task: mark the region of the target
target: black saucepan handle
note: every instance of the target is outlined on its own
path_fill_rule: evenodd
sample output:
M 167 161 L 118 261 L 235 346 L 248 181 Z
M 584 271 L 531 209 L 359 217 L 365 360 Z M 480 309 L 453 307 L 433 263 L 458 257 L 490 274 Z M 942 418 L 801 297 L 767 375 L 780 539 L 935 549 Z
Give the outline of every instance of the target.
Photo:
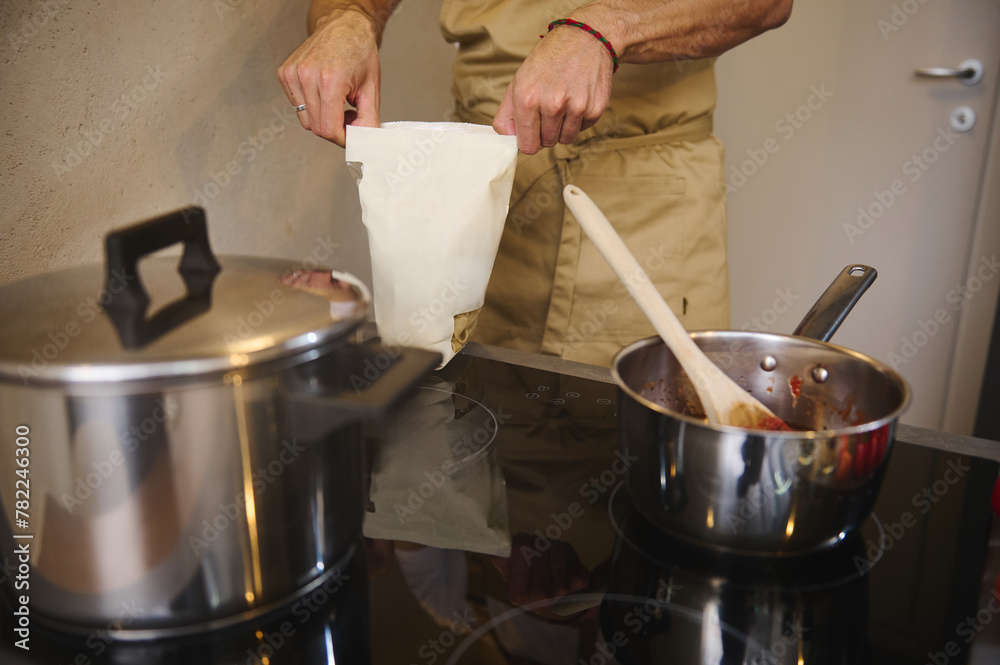
M 210 308 L 212 283 L 221 269 L 209 245 L 205 213 L 201 207 L 189 207 L 108 234 L 106 241 L 105 287 L 102 296 L 103 308 L 112 320 L 122 343 L 127 349 L 143 346 Z M 151 318 L 146 317 L 150 299 L 137 270 L 138 262 L 142 257 L 177 243 L 184 243 L 184 250 L 178 269 L 187 289 L 187 295 L 168 305 Z
M 835 279 L 815 303 L 796 328 L 792 335 L 828 342 L 865 291 L 870 287 L 877 277 L 877 271 L 868 265 L 853 264 L 846 267 Z

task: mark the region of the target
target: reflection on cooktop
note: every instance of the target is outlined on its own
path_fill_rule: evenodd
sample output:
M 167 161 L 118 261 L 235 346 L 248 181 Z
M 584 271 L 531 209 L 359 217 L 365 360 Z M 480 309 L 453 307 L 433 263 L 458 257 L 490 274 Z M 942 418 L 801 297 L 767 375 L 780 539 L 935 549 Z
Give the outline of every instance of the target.
M 414 530 L 384 561 L 384 574 L 372 582 L 373 655 L 376 663 L 444 663 L 505 662 L 528 663 L 925 663 L 937 653 L 947 654 L 948 663 L 965 663 L 970 646 L 957 626 L 977 613 L 986 533 L 991 518 L 987 494 L 998 472 L 996 463 L 897 442 L 875 510 L 862 528 L 834 548 L 816 554 L 782 558 L 739 557 L 687 545 L 654 528 L 626 506 L 625 472 L 632 461 L 618 451 L 617 395 L 614 386 L 600 381 L 476 358 L 460 357 L 441 373 L 453 391 L 473 399 L 499 417 L 493 444 L 502 474 L 512 548 L 509 560 L 493 552 L 441 550 L 433 545 L 436 532 L 497 513 L 490 503 L 439 505 L 436 520 Z M 440 456 L 423 455 L 422 433 L 411 438 L 410 458 L 421 460 L 410 483 L 415 488 L 445 462 Z M 575 602 L 554 604 L 555 597 L 577 589 Z M 580 612 L 567 617 L 552 612 L 561 605 Z
M 884 663 L 953 665 L 965 663 L 979 630 L 999 617 L 981 596 L 986 534 L 990 524 L 989 491 L 998 474 L 998 463 L 897 441 L 874 512 L 861 529 L 833 548 L 804 556 L 773 558 L 736 556 L 685 544 L 651 525 L 632 507 L 625 480 L 633 459 L 618 448 L 617 389 L 586 368 L 553 362 L 526 366 L 463 354 L 434 375 L 396 416 L 368 427 L 369 492 L 365 526 L 365 554 L 350 564 L 352 582 L 317 607 L 306 622 L 287 612 L 250 626 L 183 642 L 109 643 L 98 634 L 80 643 L 34 624 L 30 653 L 14 648 L 10 609 L 0 617 L 0 663 L 100 663 L 311 664 L 446 665 L 453 663 L 629 664 Z
M 602 633 L 610 643 L 621 642 L 615 657 L 623 663 L 696 662 L 771 663 L 870 663 L 868 628 L 868 567 L 856 565 L 864 556 L 864 538 L 856 532 L 834 547 L 818 553 L 777 560 L 720 553 L 699 549 L 660 533 L 631 507 L 626 492 L 615 492 L 611 514 L 618 541 L 611 569 L 611 580 L 601 608 Z
M 0 618 L 0 628 L 3 638 L 0 644 L 0 661 L 6 665 L 187 665 L 192 663 L 211 665 L 257 665 L 357 663 L 370 663 L 370 642 L 368 636 L 368 603 L 366 583 L 367 573 L 364 556 L 356 556 L 340 571 L 336 571 L 325 582 L 287 606 L 259 620 L 224 630 L 182 639 L 127 642 L 115 640 L 105 631 L 98 630 L 85 637 L 65 635 L 53 630 L 36 620 L 31 623 L 29 650 L 16 648 L 11 615 L 7 609 Z

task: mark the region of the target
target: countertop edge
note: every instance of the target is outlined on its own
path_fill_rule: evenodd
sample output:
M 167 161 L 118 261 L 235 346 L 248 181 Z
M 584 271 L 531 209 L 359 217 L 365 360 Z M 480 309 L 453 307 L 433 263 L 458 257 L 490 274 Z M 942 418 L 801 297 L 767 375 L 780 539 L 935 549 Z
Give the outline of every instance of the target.
M 904 424 L 900 424 L 897 429 L 896 440 L 911 444 L 940 450 L 948 452 L 982 458 L 1000 462 L 1000 442 L 964 435 Z

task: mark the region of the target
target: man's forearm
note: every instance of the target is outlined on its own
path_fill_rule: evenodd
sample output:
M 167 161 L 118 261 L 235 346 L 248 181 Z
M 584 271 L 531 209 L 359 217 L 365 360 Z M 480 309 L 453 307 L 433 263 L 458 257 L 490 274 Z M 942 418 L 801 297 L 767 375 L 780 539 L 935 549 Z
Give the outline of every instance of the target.
M 791 13 L 792 0 L 597 0 L 572 12 L 567 16 L 591 25 L 603 33 L 616 49 L 621 62 L 646 63 L 716 56 L 766 31 L 781 26 Z
M 385 26 L 400 0 L 312 0 L 308 13 L 308 28 L 310 35 L 330 16 L 340 11 L 358 11 L 369 17 L 375 26 L 378 42 L 381 43 L 381 39 Z

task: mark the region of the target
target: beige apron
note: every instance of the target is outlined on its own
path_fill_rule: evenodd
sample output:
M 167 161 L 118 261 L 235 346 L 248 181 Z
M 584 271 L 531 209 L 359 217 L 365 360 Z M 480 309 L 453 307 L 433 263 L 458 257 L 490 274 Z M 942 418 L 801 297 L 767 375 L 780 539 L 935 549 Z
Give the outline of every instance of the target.
M 729 300 L 722 145 L 711 133 L 716 92 L 712 60 L 684 60 L 647 65 L 623 65 L 615 76 L 610 106 L 600 121 L 569 146 L 560 145 L 531 156 L 519 155 L 511 206 L 474 341 L 553 355 L 606 366 L 620 347 L 655 332 L 564 205 L 561 193 L 565 184 L 578 184 L 603 210 L 687 329 L 729 327 Z M 455 119 L 490 125 L 510 79 L 550 22 L 584 3 L 529 0 L 445 0 L 441 16 L 442 33 L 459 47 L 454 68 Z

